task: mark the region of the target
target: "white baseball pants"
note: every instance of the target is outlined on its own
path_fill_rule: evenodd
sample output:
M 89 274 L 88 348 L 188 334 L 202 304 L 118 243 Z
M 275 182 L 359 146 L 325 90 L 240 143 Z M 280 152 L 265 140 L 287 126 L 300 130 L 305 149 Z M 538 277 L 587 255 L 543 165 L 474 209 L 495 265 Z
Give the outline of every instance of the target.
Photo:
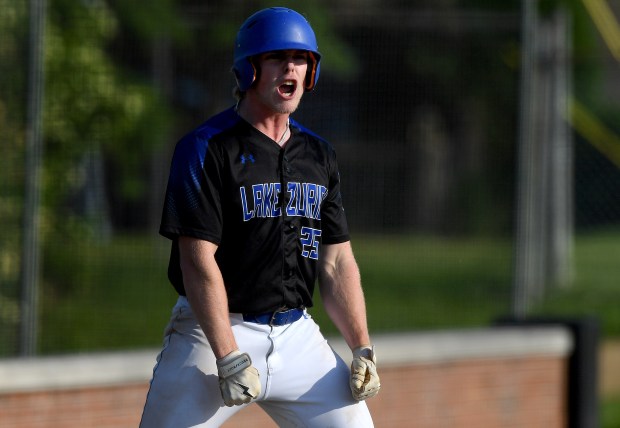
M 373 427 L 373 422 L 365 402 L 357 402 L 352 398 L 349 386 L 349 367 L 330 347 L 312 318 L 306 312 L 301 319 L 291 324 L 273 327 L 254 323 L 244 322 L 240 314 L 231 314 L 231 325 L 240 350 L 249 354 L 260 375 L 262 390 L 255 402 L 281 427 L 354 427 L 358 428 Z M 215 357 L 185 297 L 180 297 L 172 312 L 171 320 L 165 330 L 163 348 L 157 359 L 140 426 L 146 428 L 218 427 L 245 406 L 225 407 L 220 392 Z

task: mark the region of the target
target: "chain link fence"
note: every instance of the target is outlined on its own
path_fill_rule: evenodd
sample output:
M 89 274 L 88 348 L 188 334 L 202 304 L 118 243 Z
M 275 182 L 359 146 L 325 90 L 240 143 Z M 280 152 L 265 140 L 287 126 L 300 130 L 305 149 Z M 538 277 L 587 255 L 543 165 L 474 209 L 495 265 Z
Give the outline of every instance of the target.
M 512 311 L 516 214 L 522 29 L 520 2 L 420 2 L 376 1 L 331 3 L 311 0 L 290 5 L 306 14 L 316 30 L 323 59 L 317 91 L 306 95 L 294 118 L 335 144 L 340 166 L 345 204 L 367 294 L 371 327 L 375 331 L 418 328 L 463 327 L 487 323 Z M 41 198 L 37 223 L 41 258 L 37 284 L 35 353 L 49 353 L 157 346 L 175 296 L 165 277 L 169 243 L 156 235 L 173 145 L 183 134 L 219 110 L 232 105 L 232 40 L 242 20 L 266 2 L 153 2 L 147 10 L 122 1 L 47 1 L 43 55 Z M 0 357 L 22 353 L 24 313 L 23 259 L 32 256 L 24 251 L 25 186 L 31 172 L 25 167 L 27 155 L 28 68 L 30 4 L 0 0 L 0 223 Z M 620 241 L 619 166 L 593 143 L 594 133 L 574 132 L 573 204 L 576 253 L 573 263 L 578 291 L 582 273 L 592 269 L 580 252 L 581 236 L 593 252 L 600 246 L 592 236 L 605 236 L 607 251 Z M 575 94 L 611 135 L 618 135 L 620 84 L 617 67 L 585 9 L 578 7 L 571 11 L 574 50 L 570 62 Z M 551 313 L 560 297 L 546 295 L 535 310 Z M 569 307 L 578 311 L 598 311 L 597 305 Z M 619 274 L 617 266 L 604 277 Z M 383 313 L 396 314 L 389 323 Z M 610 285 L 608 298 L 617 292 Z

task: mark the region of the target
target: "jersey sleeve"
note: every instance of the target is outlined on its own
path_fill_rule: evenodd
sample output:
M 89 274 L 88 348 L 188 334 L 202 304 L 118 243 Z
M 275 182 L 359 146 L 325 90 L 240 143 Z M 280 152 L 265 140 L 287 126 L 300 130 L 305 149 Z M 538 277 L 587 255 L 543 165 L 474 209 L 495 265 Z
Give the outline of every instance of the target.
M 175 239 L 179 236 L 189 236 L 213 242 L 219 245 L 222 231 L 222 211 L 220 197 L 221 183 L 219 178 L 220 164 L 208 140 L 194 134 L 190 134 L 178 143 L 174 151 L 165 198 L 160 230 L 160 234 L 171 239 Z
M 326 199 L 323 204 L 321 209 L 322 239 L 323 244 L 335 244 L 345 242 L 350 240 L 348 226 L 344 209 L 342 198 L 339 172 L 335 152 L 331 149 L 328 163 L 329 179 L 329 187 Z

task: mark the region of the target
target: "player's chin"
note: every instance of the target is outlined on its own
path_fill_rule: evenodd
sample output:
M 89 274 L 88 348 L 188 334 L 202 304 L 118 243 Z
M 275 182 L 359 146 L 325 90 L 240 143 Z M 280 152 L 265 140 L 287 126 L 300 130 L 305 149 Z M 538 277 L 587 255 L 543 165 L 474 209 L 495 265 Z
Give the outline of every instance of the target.
M 291 114 L 296 111 L 300 103 L 301 97 L 298 98 L 286 100 L 276 103 L 274 110 L 278 113 L 283 114 Z

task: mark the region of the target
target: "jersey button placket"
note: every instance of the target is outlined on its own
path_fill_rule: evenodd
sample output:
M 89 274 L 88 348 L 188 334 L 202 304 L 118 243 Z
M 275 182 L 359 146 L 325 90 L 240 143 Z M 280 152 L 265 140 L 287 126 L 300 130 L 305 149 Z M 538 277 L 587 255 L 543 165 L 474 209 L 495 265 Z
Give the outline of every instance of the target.
M 286 195 L 283 201 L 283 253 L 283 262 L 282 277 L 284 290 L 284 294 L 288 294 L 292 284 L 289 283 L 294 280 L 293 276 L 295 271 L 298 235 L 297 232 L 297 218 L 288 215 L 286 208 L 291 199 L 291 195 L 289 194 L 287 189 L 288 183 L 296 181 L 293 175 L 294 170 L 290 162 L 290 158 L 287 154 L 283 154 L 281 168 L 282 186 Z
M 293 171 L 288 156 L 284 155 L 286 156 L 283 156 L 282 164 L 283 174 L 286 180 L 290 179 Z

